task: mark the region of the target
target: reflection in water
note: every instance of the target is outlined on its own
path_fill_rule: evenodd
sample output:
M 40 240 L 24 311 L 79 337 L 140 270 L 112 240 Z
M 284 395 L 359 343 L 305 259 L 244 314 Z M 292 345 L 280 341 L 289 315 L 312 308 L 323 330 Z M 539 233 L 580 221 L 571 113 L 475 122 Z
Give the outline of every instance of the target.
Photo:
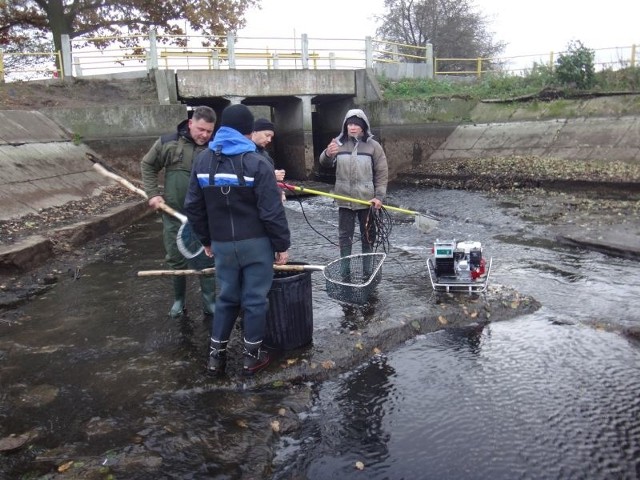
M 640 407 L 638 400 L 640 353 L 619 336 L 577 326 L 558 326 L 539 318 L 529 317 L 491 325 L 483 329 L 467 329 L 442 332 L 422 337 L 390 355 L 383 372 L 380 365 L 370 364 L 358 372 L 322 386 L 318 394 L 314 414 L 307 422 L 297 460 L 280 469 L 276 479 L 295 479 L 303 471 L 308 479 L 359 478 L 363 474 L 355 468 L 356 461 L 364 462 L 367 478 L 379 479 L 398 478 L 512 479 L 521 478 L 637 478 L 640 454 Z
M 301 472 L 305 472 L 304 478 L 348 478 L 349 473 L 353 475 L 358 472 L 356 464 L 359 462 L 366 466 L 367 479 L 376 466 L 383 466 L 389 459 L 388 446 L 392 436 L 392 432 L 385 421 L 385 416 L 388 412 L 386 406 L 394 395 L 394 369 L 383 356 L 376 356 L 372 361 L 357 370 L 346 375 L 339 382 L 328 382 L 320 388 L 316 402 L 317 407 L 308 418 L 302 439 L 302 451 L 314 451 L 310 456 L 301 455 L 299 451 L 292 451 L 291 458 L 278 458 L 276 463 L 283 464 L 273 479 L 298 478 Z

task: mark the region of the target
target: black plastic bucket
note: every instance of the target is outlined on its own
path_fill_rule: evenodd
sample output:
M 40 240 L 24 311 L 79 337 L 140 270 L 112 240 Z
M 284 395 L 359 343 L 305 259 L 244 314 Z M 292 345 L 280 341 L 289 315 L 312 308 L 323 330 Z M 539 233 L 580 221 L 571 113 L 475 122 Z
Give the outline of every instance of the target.
M 273 282 L 268 295 L 269 305 L 264 342 L 265 346 L 282 350 L 292 350 L 312 343 L 313 327 L 312 285 L 310 271 L 297 272 L 281 271 L 275 271 Z

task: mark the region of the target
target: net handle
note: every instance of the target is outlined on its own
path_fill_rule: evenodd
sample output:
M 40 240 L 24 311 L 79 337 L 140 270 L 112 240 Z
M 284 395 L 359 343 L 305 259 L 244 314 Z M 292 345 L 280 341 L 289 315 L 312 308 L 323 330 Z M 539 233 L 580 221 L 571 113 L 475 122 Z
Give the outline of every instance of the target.
M 215 273 L 215 268 L 212 267 L 199 270 L 194 269 L 174 270 L 149 270 L 136 272 L 138 277 L 155 276 L 173 276 L 196 275 L 211 275 Z M 326 267 L 319 265 L 275 265 L 274 263 L 273 268 L 276 271 L 323 271 Z
M 388 210 L 414 216 L 414 224 L 423 232 L 428 233 L 437 226 L 438 220 L 432 217 L 422 214 L 419 212 L 389 205 L 383 203 L 383 207 Z M 372 205 L 369 201 L 318 190 L 311 189 L 282 182 L 278 182 L 279 186 L 284 189 L 295 191 L 302 193 L 306 193 L 324 196 L 339 200 L 371 206 Z
M 186 234 L 187 229 L 191 229 L 188 223 L 188 218 L 162 201 L 157 207 L 166 213 L 174 217 L 180 221 L 181 225 L 176 238 L 176 243 L 179 251 L 186 259 L 191 259 L 199 255 L 205 248 L 200 244 L 195 252 L 187 248 L 183 239 Z M 104 176 L 112 179 L 131 191 L 138 194 L 142 197 L 148 199 L 146 192 L 132 184 L 131 182 L 113 172 L 109 171 L 94 155 L 87 152 L 86 155 L 88 159 L 92 161 L 94 169 Z

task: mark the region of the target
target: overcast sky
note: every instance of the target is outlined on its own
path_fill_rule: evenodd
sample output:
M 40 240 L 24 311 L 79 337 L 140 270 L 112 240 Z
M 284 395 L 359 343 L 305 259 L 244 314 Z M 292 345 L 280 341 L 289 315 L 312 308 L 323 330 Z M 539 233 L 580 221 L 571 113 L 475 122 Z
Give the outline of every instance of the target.
M 565 51 L 570 40 L 580 40 L 589 49 L 607 49 L 611 47 L 629 47 L 635 43 L 640 49 L 640 0 L 609 0 L 600 4 L 575 0 L 538 0 L 531 2 L 515 0 L 475 0 L 474 4 L 490 21 L 488 30 L 495 33 L 495 39 L 508 44 L 503 56 L 534 55 Z M 328 38 L 363 38 L 367 36 L 375 37 L 376 22 L 373 17 L 384 13 L 384 0 L 361 0 L 357 1 L 335 0 L 310 1 L 302 0 L 262 0 L 262 10 L 251 10 L 247 16 L 247 27 L 239 32 L 239 36 L 275 37 L 298 36 L 304 32 L 311 37 Z

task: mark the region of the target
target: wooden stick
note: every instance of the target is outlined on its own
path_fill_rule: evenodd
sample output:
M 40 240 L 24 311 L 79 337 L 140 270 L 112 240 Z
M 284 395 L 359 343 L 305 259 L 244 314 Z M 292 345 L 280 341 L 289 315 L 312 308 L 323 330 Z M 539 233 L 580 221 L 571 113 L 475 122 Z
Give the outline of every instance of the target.
M 138 277 L 155 276 L 174 276 L 197 275 L 210 275 L 215 273 L 215 268 L 207 268 L 200 270 L 191 269 L 177 270 L 149 270 L 136 272 Z M 325 267 L 318 265 L 308 265 L 302 264 L 298 265 L 294 264 L 288 265 L 275 265 L 274 263 L 273 268 L 277 271 L 323 271 Z
M 190 269 L 178 270 L 153 270 L 141 271 L 137 272 L 137 277 L 154 276 L 176 276 L 199 275 L 211 275 L 215 273 L 215 268 L 206 268 L 201 270 Z

